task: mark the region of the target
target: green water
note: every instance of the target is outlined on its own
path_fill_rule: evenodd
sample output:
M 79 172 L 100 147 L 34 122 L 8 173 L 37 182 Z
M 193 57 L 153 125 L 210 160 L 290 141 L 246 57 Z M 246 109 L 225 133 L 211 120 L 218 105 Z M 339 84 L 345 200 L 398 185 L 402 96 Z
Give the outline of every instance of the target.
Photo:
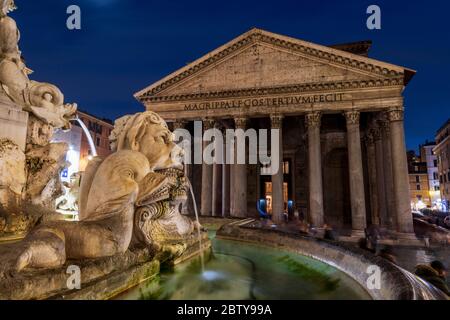
M 178 266 L 171 270 L 163 270 L 157 278 L 142 284 L 120 295 L 116 299 L 135 300 L 234 300 L 285 299 L 301 300 L 308 299 L 348 299 L 352 300 L 361 299 L 371 299 L 366 291 L 347 275 L 324 263 L 302 256 L 266 247 L 231 241 L 220 240 L 212 237 L 213 253 L 210 257 L 206 259 L 204 273 L 201 268 L 200 259 L 194 259 Z

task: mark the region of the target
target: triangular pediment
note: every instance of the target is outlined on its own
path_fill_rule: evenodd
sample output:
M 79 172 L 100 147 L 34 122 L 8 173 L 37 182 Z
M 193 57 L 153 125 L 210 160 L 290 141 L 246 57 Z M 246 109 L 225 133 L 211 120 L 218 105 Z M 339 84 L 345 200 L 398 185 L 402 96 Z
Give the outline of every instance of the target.
M 248 32 L 143 90 L 134 95 L 140 100 L 144 101 L 151 98 L 195 95 L 209 93 L 229 92 L 246 89 L 247 90 L 305 85 L 312 86 L 342 83 L 371 82 L 375 84 L 393 80 L 400 84 L 405 84 L 415 72 L 408 69 L 340 50 L 303 41 L 275 34 L 257 29 L 253 29 Z

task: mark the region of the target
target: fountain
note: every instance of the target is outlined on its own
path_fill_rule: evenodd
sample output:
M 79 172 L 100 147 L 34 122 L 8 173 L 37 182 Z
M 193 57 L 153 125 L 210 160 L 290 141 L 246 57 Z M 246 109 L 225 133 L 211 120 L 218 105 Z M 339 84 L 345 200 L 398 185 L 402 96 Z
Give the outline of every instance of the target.
M 0 235 L 5 232 L 27 237 L 20 241 L 0 245 L 0 299 L 109 299 L 113 298 L 192 299 L 350 299 L 417 299 L 434 295 L 422 295 L 411 286 L 414 279 L 380 258 L 318 240 L 279 234 L 273 230 L 254 230 L 248 227 L 241 227 L 242 221 L 225 225 L 217 232 L 218 238 L 208 239 L 201 226 L 192 188 L 176 155 L 182 151 L 175 143 L 165 121 L 156 113 L 149 111 L 125 116 L 117 120 L 110 138 L 113 153 L 104 159 L 96 156 L 90 161 L 82 179 L 79 194 L 79 221 L 63 221 L 53 215 L 55 199 L 59 192 L 59 173 L 65 165 L 67 145 L 49 142 L 56 128 L 68 130 L 76 112 L 76 104 L 65 104 L 62 93 L 55 86 L 30 80 L 18 47 L 19 33 L 14 20 L 6 15 L 15 7 L 12 0 L 0 0 L 0 45 L 2 54 L 0 58 L 0 118 L 0 174 Z M 368 275 L 361 271 L 375 265 L 381 268 L 383 290 L 369 292 L 365 287 Z M 180 204 L 186 201 L 188 191 L 193 196 L 196 223 L 179 212 Z M 81 290 L 74 289 L 67 285 L 74 265 L 81 271 Z M 213 242 L 216 251 L 206 262 L 203 253 Z M 180 262 L 171 272 L 161 272 L 160 264 L 172 265 Z M 94 156 L 96 148 L 87 134 Z M 122 291 L 135 287 L 131 291 L 121 296 Z M 161 283 L 153 286 L 157 279 L 160 274 Z M 78 120 L 84 131 L 88 132 L 85 125 Z
M 9 12 L 15 9 L 14 2 L 10 0 L 1 0 L 0 5 L 0 47 L 2 54 L 0 58 L 0 199 L 0 240 L 17 239 L 22 238 L 42 216 L 44 211 L 51 211 L 55 209 L 55 200 L 62 192 L 62 186 L 59 177 L 60 173 L 66 165 L 66 154 L 69 147 L 63 143 L 51 143 L 53 132 L 57 129 L 70 130 L 70 120 L 76 112 L 77 105 L 64 103 L 64 97 L 61 91 L 54 85 L 30 80 L 28 76 L 31 72 L 24 63 L 18 46 L 19 38 L 19 31 L 14 20 L 8 16 Z
M 194 211 L 196 220 L 198 226 L 200 226 L 200 222 L 198 213 L 198 209 L 195 197 L 193 190 L 192 184 L 188 178 L 187 179 L 188 185 L 193 204 Z M 205 270 L 204 259 L 204 253 L 202 243 L 202 238 L 201 229 L 197 228 L 198 235 L 198 239 L 200 255 L 202 272 L 206 271 Z
M 3 53 L 0 59 L 0 115 L 16 116 L 20 119 L 1 119 L 9 129 L 0 131 L 0 171 L 2 175 L 0 193 L 0 234 L 9 233 L 25 239 L 17 242 L 0 245 L 0 299 L 43 299 L 58 295 L 81 297 L 85 294 L 99 298 L 107 298 L 107 292 L 118 292 L 158 273 L 160 263 L 174 263 L 188 258 L 207 248 L 201 240 L 201 226 L 179 212 L 180 204 L 187 200 L 188 186 L 181 163 L 173 155 L 182 151 L 171 139 L 156 139 L 156 137 L 173 137 L 165 121 L 157 114 L 149 111 L 126 116 L 117 120 L 110 139 L 113 154 L 103 159 L 97 156 L 94 144 L 84 123 L 75 117 L 77 105 L 64 103 L 63 95 L 54 85 L 28 80 L 29 69 L 23 64 L 18 46 L 19 34 L 15 21 L 6 15 L 13 7 L 11 0 L 0 0 L 0 29 L 0 46 Z M 94 158 L 89 163 L 82 178 L 79 194 L 79 221 L 61 221 L 61 214 L 55 214 L 55 201 L 61 192 L 60 173 L 66 165 L 67 144 L 49 142 L 55 129 L 69 130 L 74 119 L 78 121 L 88 137 Z M 82 288 L 91 287 L 90 291 L 72 291 L 67 288 L 67 269 L 69 262 L 82 268 Z M 121 272 L 122 281 L 111 281 L 108 288 L 101 287 L 105 276 L 115 277 Z
M 56 211 L 65 216 L 65 220 L 70 220 L 74 221 L 78 220 L 79 208 L 78 210 L 80 184 L 82 172 L 74 172 L 70 177 L 70 182 L 64 182 L 64 194 L 57 198 L 55 202 Z M 83 121 L 82 121 L 77 114 L 72 121 L 76 121 L 82 129 L 84 134 L 88 141 L 90 149 L 90 153 L 89 160 L 92 160 L 93 158 L 98 156 L 95 144 L 94 144 L 92 136 L 90 132 Z M 68 152 L 68 161 L 72 162 L 70 155 Z M 74 155 L 79 158 L 79 154 L 77 153 Z M 71 146 L 69 152 L 73 151 Z
M 98 155 L 96 149 L 96 147 L 93 141 L 92 136 L 90 133 L 90 132 L 83 121 L 77 115 L 75 119 L 80 125 L 83 131 L 86 136 L 87 137 L 91 152 L 93 157 L 97 157 Z

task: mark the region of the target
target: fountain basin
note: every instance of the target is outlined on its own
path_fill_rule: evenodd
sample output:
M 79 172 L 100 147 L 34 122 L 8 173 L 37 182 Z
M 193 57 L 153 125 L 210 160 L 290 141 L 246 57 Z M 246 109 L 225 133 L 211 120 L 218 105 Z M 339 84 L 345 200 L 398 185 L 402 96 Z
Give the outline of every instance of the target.
M 409 272 L 380 257 L 346 244 L 339 243 L 293 234 L 289 234 L 276 230 L 271 230 L 248 227 L 242 224 L 232 224 L 223 225 L 217 232 L 217 238 L 230 240 L 260 244 L 312 258 L 330 265 L 348 275 L 362 287 L 366 289 L 372 299 L 379 300 L 446 300 L 445 295 Z M 381 277 L 379 289 L 368 288 L 368 280 L 374 267 L 379 268 Z
M 114 298 L 123 300 L 270 300 L 279 299 L 300 300 L 311 299 L 324 300 L 328 299 L 365 300 L 371 299 L 370 295 L 355 281 L 344 273 L 331 266 L 316 260 L 297 254 L 264 246 L 215 238 L 212 234 L 212 252 L 205 260 L 205 266 L 203 270 L 198 259 L 188 261 L 171 269 L 163 269 L 158 277 L 145 282 Z
M 21 273 L 16 273 L 12 270 L 17 253 L 21 251 L 22 242 L 0 245 L 0 256 L 4 259 L 0 269 L 0 300 L 34 300 L 55 299 L 78 300 L 76 299 L 103 300 L 109 299 L 132 287 L 136 286 L 142 282 L 156 277 L 159 273 L 161 264 L 176 265 L 200 253 L 197 235 L 193 235 L 186 240 L 187 248 L 183 255 L 175 259 L 166 253 L 157 253 L 145 248 L 133 248 L 122 254 L 107 258 L 78 261 L 68 261 L 62 268 L 51 270 L 26 270 Z M 81 274 L 81 289 L 68 289 L 67 283 L 71 275 L 67 273 L 68 267 L 72 265 L 79 266 Z M 211 246 L 204 232 L 203 250 L 209 250 Z

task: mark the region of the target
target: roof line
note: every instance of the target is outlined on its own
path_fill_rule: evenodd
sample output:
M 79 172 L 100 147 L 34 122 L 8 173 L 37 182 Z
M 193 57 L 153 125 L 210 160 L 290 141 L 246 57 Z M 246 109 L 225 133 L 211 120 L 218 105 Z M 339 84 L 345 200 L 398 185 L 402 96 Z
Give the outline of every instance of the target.
M 160 87 L 158 92 L 163 91 L 174 83 L 176 83 L 196 73 L 200 70 L 209 65 L 208 60 L 218 61 L 227 55 L 223 52 L 228 49 L 235 51 L 261 40 L 261 37 L 267 37 L 278 40 L 280 44 L 284 44 L 290 47 L 300 47 L 305 54 L 317 54 L 319 58 L 327 59 L 331 56 L 337 59 L 332 62 L 339 63 L 344 63 L 344 61 L 356 62 L 349 67 L 361 68 L 357 62 L 368 65 L 376 65 L 384 73 L 380 75 L 388 76 L 389 72 L 400 73 L 404 74 L 406 85 L 415 73 L 416 71 L 411 69 L 370 58 L 349 52 L 318 44 L 274 33 L 257 28 L 253 28 L 210 52 L 204 55 L 187 65 L 173 72 L 156 82 L 134 94 L 134 97 L 140 101 L 140 97 L 152 90 Z M 367 68 L 366 72 L 374 72 Z

